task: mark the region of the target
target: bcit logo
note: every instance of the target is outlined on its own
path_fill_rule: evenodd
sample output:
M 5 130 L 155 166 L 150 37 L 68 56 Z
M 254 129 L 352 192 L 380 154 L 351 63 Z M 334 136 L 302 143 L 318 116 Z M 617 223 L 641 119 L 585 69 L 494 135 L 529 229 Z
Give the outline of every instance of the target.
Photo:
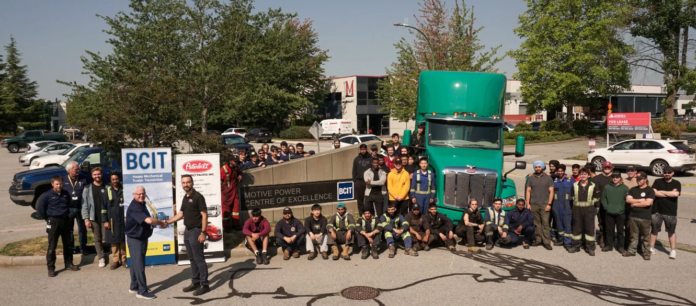
M 337 188 L 338 200 L 352 200 L 354 197 L 354 188 L 352 180 L 347 182 L 341 182 L 337 183 Z
M 164 244 L 163 247 L 163 251 L 170 251 L 171 249 L 171 248 L 170 244 Z
M 183 165 L 183 169 L 190 172 L 201 172 L 206 171 L 212 168 L 212 164 L 210 162 L 197 160 L 198 161 L 191 161 L 187 162 Z

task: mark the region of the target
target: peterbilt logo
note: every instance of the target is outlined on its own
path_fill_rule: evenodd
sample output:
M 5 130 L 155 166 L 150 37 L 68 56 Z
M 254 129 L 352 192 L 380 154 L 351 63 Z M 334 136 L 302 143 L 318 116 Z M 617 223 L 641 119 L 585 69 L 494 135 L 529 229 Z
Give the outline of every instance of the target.
M 192 172 L 201 172 L 206 171 L 212 168 L 212 164 L 210 162 L 204 161 L 188 161 L 190 162 L 186 162 L 183 166 L 183 169 Z

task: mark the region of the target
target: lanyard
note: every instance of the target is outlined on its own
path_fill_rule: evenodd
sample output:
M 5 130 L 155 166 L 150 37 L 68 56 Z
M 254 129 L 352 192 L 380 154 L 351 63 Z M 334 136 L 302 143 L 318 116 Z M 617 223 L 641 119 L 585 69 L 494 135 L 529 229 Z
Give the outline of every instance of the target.
M 73 183 L 71 178 L 68 174 L 68 178 L 73 190 L 72 193 L 74 196 L 75 194 L 75 187 L 77 184 L 77 179 L 73 185 Z

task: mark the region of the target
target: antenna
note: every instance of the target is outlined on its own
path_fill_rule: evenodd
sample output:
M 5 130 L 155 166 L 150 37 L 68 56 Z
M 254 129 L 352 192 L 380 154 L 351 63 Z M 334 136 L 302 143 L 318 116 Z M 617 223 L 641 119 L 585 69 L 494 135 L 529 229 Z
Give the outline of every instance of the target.
M 408 25 L 408 18 L 404 18 L 404 22 L 403 25 L 406 26 Z

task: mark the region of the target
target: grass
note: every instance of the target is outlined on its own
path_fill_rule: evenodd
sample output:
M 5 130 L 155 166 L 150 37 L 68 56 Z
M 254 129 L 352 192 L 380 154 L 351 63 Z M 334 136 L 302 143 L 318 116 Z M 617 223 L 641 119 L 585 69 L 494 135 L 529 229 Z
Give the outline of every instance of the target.
M 31 238 L 7 244 L 0 252 L 0 255 L 11 256 L 45 256 L 48 248 L 48 236 L 42 236 L 44 237 Z M 63 244 L 59 238 L 56 250 L 56 255 L 63 255 Z M 88 230 L 87 239 L 88 237 L 87 245 L 94 246 L 94 241 L 92 233 Z M 77 236 L 78 232 L 75 232 L 74 237 L 76 244 L 79 240 Z
M 572 135 L 568 134 L 563 134 L 559 135 L 543 137 L 541 139 L 535 140 L 525 140 L 525 144 L 538 143 L 543 143 L 556 142 L 568 140 L 576 138 Z M 516 139 L 504 139 L 504 145 L 515 145 L 517 141 Z
M 588 154 L 586 153 L 582 153 L 584 154 L 575 155 L 577 156 L 568 157 L 565 159 L 575 160 L 579 160 L 586 161 L 587 159 Z

